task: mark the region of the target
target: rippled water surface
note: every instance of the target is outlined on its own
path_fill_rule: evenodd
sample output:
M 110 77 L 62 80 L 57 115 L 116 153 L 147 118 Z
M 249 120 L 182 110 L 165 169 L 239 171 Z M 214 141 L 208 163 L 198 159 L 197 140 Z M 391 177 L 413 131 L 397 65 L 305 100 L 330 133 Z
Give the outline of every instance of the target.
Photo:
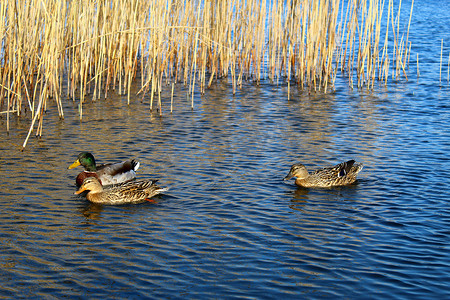
M 449 39 L 448 23 L 431 22 L 433 8 L 416 6 L 416 51 L 424 55 L 423 70 L 419 79 L 413 71 L 408 81 L 393 82 L 386 88 L 377 86 L 373 92 L 347 89 L 347 82 L 337 82 L 335 94 L 309 94 L 292 88 L 289 101 L 286 87 L 265 83 L 258 87 L 250 83 L 233 95 L 228 82 L 218 82 L 202 96 L 196 94 L 193 111 L 181 86 L 175 93 L 173 114 L 169 114 L 170 93 L 164 94 L 163 117 L 149 110 L 148 98 L 142 104 L 137 98 L 128 107 L 125 99 L 116 95 L 98 102 L 85 104 L 83 122 L 79 122 L 75 103 L 65 102 L 66 119 L 58 121 L 56 107 L 48 107 L 42 139 L 32 139 L 24 152 L 19 151 L 29 125 L 26 119 L 14 120 L 10 134 L 0 130 L 0 241 L 1 269 L 0 297 L 11 298 L 87 297 L 94 298 L 319 298 L 449 298 L 450 270 L 449 152 L 450 144 L 449 86 L 446 82 L 439 86 L 439 66 L 440 38 Z M 91 151 L 100 163 L 135 158 L 141 161 L 138 178 L 155 178 L 171 190 L 152 203 L 120 206 L 94 206 L 74 194 L 76 170 L 66 170 L 80 151 Z M 348 160 L 354 159 L 365 164 L 359 180 L 352 186 L 327 189 L 297 189 L 292 182 L 282 182 L 293 162 L 303 162 L 310 170 Z M 425 23 L 436 44 L 429 41 L 420 44 Z M 447 20 L 449 12 L 441 12 Z M 4 117 L 0 122 L 6 128 Z

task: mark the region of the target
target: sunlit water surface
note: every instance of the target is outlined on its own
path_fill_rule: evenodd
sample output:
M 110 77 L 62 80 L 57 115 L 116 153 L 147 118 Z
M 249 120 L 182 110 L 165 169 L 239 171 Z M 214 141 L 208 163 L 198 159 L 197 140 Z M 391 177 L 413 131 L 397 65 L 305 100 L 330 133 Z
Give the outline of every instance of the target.
M 113 95 L 106 100 L 85 104 L 83 122 L 78 122 L 77 103 L 65 102 L 65 120 L 58 120 L 55 107 L 50 107 L 45 118 L 43 138 L 31 140 L 24 153 L 19 151 L 29 125 L 27 119 L 13 120 L 10 135 L 1 129 L 0 164 L 0 241 L 1 269 L 0 296 L 20 298 L 40 297 L 141 298 L 331 298 L 449 298 L 450 270 L 449 152 L 450 148 L 449 84 L 439 84 L 439 44 L 425 61 L 422 77 L 415 76 L 369 92 L 348 89 L 347 82 L 338 80 L 334 94 L 309 94 L 291 87 L 291 97 L 287 100 L 287 87 L 264 83 L 258 87 L 250 83 L 233 95 L 228 82 L 218 82 L 202 96 L 195 94 L 193 111 L 181 86 L 175 93 L 173 114 L 169 112 L 170 92 L 163 94 L 163 116 L 149 110 L 149 99 L 134 99 L 128 107 L 125 98 Z M 76 170 L 66 170 L 80 151 L 91 151 L 100 163 L 135 158 L 141 161 L 138 178 L 155 178 L 171 190 L 152 203 L 120 206 L 94 206 L 74 194 Z M 301 162 L 311 169 L 334 164 L 352 158 L 365 164 L 359 180 L 352 186 L 327 189 L 297 189 L 292 182 L 282 182 L 292 163 Z M 424 26 L 431 8 L 417 8 L 417 26 Z M 7 121 L 2 117 L 0 123 L 4 129 Z

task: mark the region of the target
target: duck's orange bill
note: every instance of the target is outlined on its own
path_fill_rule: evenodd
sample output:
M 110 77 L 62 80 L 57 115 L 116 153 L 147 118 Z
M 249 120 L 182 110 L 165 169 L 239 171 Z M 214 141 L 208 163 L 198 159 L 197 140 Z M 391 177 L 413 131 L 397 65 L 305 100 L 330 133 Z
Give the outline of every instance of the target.
M 80 189 L 73 194 L 79 194 L 86 190 L 87 189 L 83 186 L 79 188 Z
M 69 166 L 68 169 L 72 169 L 80 165 L 80 163 L 78 159 L 74 162 L 74 163 Z

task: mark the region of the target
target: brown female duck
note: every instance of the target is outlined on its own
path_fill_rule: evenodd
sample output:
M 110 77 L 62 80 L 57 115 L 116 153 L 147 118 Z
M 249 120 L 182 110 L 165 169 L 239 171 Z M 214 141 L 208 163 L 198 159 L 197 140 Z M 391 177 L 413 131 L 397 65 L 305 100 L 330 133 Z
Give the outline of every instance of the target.
M 89 191 L 86 196 L 89 201 L 93 203 L 110 205 L 131 204 L 135 204 L 143 202 L 168 190 L 156 185 L 157 180 L 150 180 L 134 181 L 121 184 L 104 190 L 98 179 L 94 177 L 87 177 L 83 182 L 79 190 L 74 193 L 79 194 L 85 191 Z
M 283 180 L 288 180 L 296 176 L 295 185 L 302 187 L 327 187 L 347 185 L 352 184 L 356 179 L 358 173 L 362 170 L 363 166 L 361 163 L 357 163 L 354 159 L 338 164 L 336 166 L 323 168 L 309 173 L 304 165 L 299 163 L 292 165 L 289 174 Z

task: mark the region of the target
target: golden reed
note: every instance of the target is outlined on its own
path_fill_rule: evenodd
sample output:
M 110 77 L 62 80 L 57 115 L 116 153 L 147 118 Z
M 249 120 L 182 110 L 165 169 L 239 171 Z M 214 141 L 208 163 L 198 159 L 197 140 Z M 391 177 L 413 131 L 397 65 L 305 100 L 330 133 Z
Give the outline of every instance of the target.
M 348 78 L 351 86 L 372 88 L 376 80 L 386 84 L 391 70 L 394 77 L 405 76 L 410 47 L 408 43 L 409 23 L 406 36 L 400 32 L 400 17 L 401 1 L 396 13 L 392 0 L 307 0 L 200 0 L 196 1 L 146 0 L 119 1 L 115 0 L 84 0 L 72 1 L 50 0 L 5 0 L 0 3 L 0 70 L 0 117 L 6 115 L 8 132 L 11 115 L 19 116 L 25 113 L 30 116 L 31 125 L 23 148 L 34 128 L 37 135 L 41 136 L 44 112 L 49 104 L 56 104 L 60 118 L 64 118 L 61 95 L 66 95 L 78 102 L 80 120 L 86 98 L 92 101 L 108 96 L 111 88 L 127 96 L 130 102 L 132 84 L 139 80 L 141 96 L 150 94 L 150 110 L 156 105 L 162 114 L 160 93 L 163 86 L 170 86 L 180 82 L 189 86 L 188 98 L 193 106 L 194 88 L 203 93 L 215 80 L 225 77 L 231 78 L 233 93 L 246 80 L 252 80 L 257 84 L 262 80 L 268 79 L 275 83 L 294 83 L 304 90 L 326 92 L 333 88 L 338 71 Z

